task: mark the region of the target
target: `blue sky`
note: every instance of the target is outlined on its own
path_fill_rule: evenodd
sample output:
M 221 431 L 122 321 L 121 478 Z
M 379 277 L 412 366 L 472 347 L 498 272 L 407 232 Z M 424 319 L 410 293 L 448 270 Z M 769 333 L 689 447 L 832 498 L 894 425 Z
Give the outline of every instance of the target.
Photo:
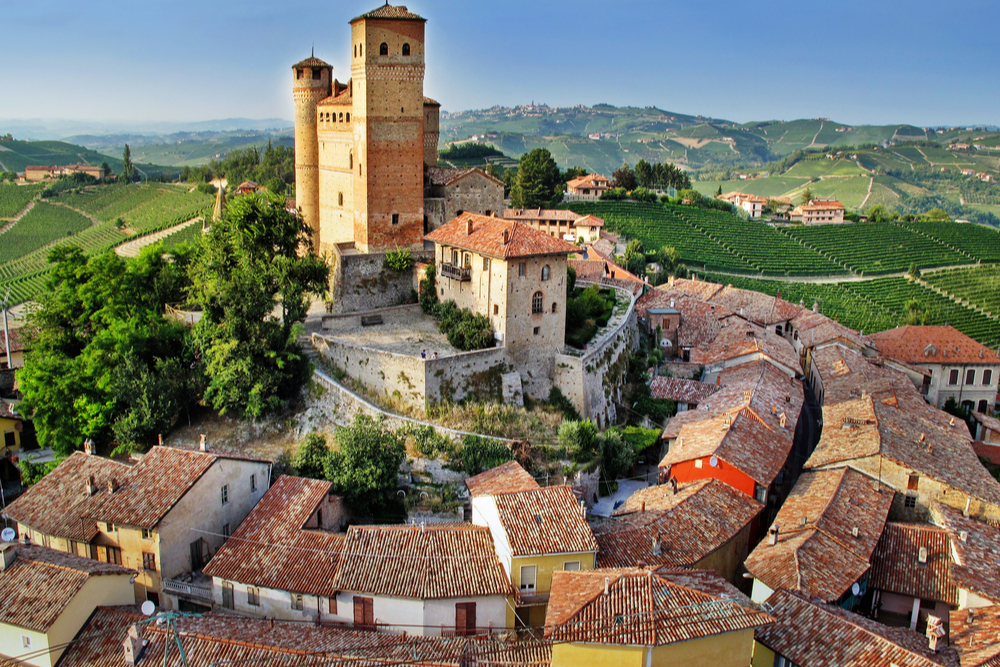
M 826 116 L 845 123 L 1000 124 L 1000 86 L 998 82 L 1000 3 L 995 0 L 956 0 L 946 3 L 921 0 L 842 0 L 835 2 L 732 0 L 705 2 L 502 0 L 411 0 L 408 7 L 429 19 L 425 92 L 451 111 L 534 101 L 556 106 L 599 103 L 644 106 L 741 121 Z M 0 118 L 71 118 L 91 120 L 194 121 L 232 117 L 291 118 L 290 64 L 308 55 L 311 46 L 346 80 L 349 49 L 349 19 L 378 5 L 378 0 L 288 0 L 282 1 L 150 0 L 36 0 L 3 3 L 0 42 Z

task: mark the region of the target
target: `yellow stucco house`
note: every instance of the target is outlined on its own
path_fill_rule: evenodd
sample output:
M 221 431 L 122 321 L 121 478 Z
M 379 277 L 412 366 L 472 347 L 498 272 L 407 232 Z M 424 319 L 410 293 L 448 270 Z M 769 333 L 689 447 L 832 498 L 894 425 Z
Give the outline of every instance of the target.
M 85 624 L 97 606 L 131 604 L 134 600 L 131 579 L 136 573 L 121 566 L 103 563 L 38 546 L 3 543 L 0 547 L 0 660 L 4 657 L 37 667 L 50 667 L 58 661 L 68 644 Z
M 729 584 L 712 572 L 689 570 L 600 569 L 587 572 L 554 572 L 545 625 L 545 637 L 553 641 L 551 667 L 594 665 L 602 667 L 747 667 L 752 659 L 755 628 L 769 624 L 774 620 Z
M 595 566 L 597 543 L 586 521 L 584 507 L 578 503 L 569 486 L 539 487 L 532 477 L 517 462 L 511 462 L 466 480 L 472 499 L 472 523 L 489 527 L 497 554 L 517 594 L 508 605 L 507 626 L 541 626 L 544 622 L 553 575 L 558 572 L 591 570 Z

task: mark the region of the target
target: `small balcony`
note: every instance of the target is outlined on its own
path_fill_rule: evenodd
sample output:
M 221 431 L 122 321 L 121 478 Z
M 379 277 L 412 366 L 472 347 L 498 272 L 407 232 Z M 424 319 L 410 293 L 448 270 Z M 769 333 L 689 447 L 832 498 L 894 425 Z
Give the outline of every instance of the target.
M 445 263 L 440 266 L 442 276 L 461 281 L 471 281 L 471 267 L 461 267 Z
M 192 577 L 188 572 L 176 579 L 163 579 L 163 592 L 196 601 L 211 604 L 213 599 L 212 590 L 212 579 L 200 573 Z M 189 581 L 182 580 L 190 577 Z

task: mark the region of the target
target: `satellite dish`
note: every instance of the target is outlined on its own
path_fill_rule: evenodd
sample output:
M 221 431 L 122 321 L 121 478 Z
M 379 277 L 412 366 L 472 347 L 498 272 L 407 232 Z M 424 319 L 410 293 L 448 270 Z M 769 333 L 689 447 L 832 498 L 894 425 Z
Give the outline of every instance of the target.
M 147 617 L 152 615 L 155 611 L 155 603 L 149 600 L 144 601 L 140 608 L 141 612 Z
M 859 584 L 855 582 L 851 587 L 852 595 L 857 596 L 859 595 L 861 590 Z
M 710 458 L 709 462 L 711 467 L 718 467 L 718 458 L 714 455 Z
M 16 537 L 16 533 L 14 529 L 8 527 L 3 529 L 0 533 L 0 539 L 5 542 L 10 542 L 14 541 Z

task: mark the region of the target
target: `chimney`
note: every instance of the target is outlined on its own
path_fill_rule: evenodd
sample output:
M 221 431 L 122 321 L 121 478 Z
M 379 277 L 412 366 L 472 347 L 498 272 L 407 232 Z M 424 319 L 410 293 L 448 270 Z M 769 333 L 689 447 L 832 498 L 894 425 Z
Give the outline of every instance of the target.
M 644 512 L 646 508 L 645 507 L 645 500 L 643 500 L 641 501 L 640 510 L 642 512 Z
M 786 415 L 783 411 L 779 418 L 780 429 L 785 429 L 787 425 L 787 419 Z
M 676 477 L 671 477 L 670 480 L 669 479 L 672 489 L 672 494 L 676 496 L 678 485 L 678 483 Z
M 17 543 L 15 542 L 6 542 L 0 545 L 0 550 L 2 550 L 2 557 L 0 557 L 0 572 L 6 571 L 13 563 L 16 559 L 17 555 L 16 551 Z
M 84 443 L 84 453 L 89 456 L 94 456 L 94 444 L 91 438 L 87 438 Z
M 937 652 L 940 639 L 945 636 L 946 632 L 943 626 L 942 620 L 938 617 L 933 615 L 928 615 L 927 620 L 926 636 L 928 637 L 929 645 L 930 650 Z
M 971 504 L 971 496 L 969 496 L 968 498 L 967 496 L 967 501 L 964 512 L 963 511 L 963 516 L 968 517 L 970 516 Z
M 652 538 L 652 555 L 660 555 L 662 552 L 662 547 L 661 542 L 658 535 Z
M 108 480 L 107 485 L 108 493 L 112 494 L 118 490 L 118 484 L 116 478 L 113 477 Z
M 502 242 L 505 246 L 509 241 L 509 229 L 505 227 L 502 231 Z M 472 224 L 471 219 L 468 223 L 468 234 L 471 235 L 472 231 Z
M 581 515 L 584 520 L 586 520 L 587 516 L 587 510 L 586 505 L 584 501 L 580 501 L 580 505 Z
M 675 281 L 676 280 L 675 276 L 672 275 L 668 277 L 668 287 L 674 287 Z
M 818 302 L 814 302 L 812 309 L 812 310 L 814 313 L 818 313 L 818 307 L 819 309 Z
M 134 624 L 129 627 L 126 638 L 123 642 L 124 660 L 127 665 L 134 667 L 141 659 L 147 644 L 147 640 L 140 638 L 137 625 Z
M 86 487 L 86 492 L 88 496 L 92 496 L 97 492 L 97 487 L 94 475 L 89 475 L 87 480 Z
M 770 528 L 768 532 L 768 544 L 771 546 L 776 546 L 778 542 L 779 532 L 779 528 L 778 524 L 773 524 Z
M 201 433 L 199 443 L 199 450 L 202 452 L 208 452 L 209 448 L 206 436 Z
M 670 302 L 670 308 L 674 308 L 675 306 L 675 299 L 671 299 Z
M 158 441 L 157 445 L 160 446 L 164 445 L 163 444 L 163 436 L 162 434 L 158 434 Z
M 928 551 L 927 547 L 921 546 L 918 550 L 918 564 L 926 565 L 928 561 Z
M 966 543 L 968 539 L 968 531 L 962 530 L 959 533 L 959 538 L 961 542 Z
M 604 588 L 604 594 L 607 595 L 609 591 L 610 577 L 605 577 Z

